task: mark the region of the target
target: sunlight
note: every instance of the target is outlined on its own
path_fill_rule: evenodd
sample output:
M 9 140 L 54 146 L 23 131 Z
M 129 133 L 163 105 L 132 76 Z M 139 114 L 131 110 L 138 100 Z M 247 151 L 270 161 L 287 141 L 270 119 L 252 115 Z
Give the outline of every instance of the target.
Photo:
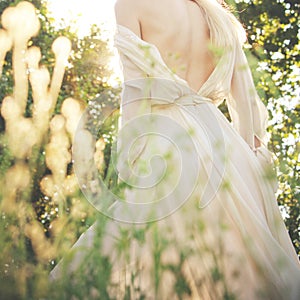
M 103 31 L 103 37 L 108 39 L 111 46 L 113 45 L 113 34 L 115 27 L 114 5 L 117 0 L 66 0 L 62 1 L 58 0 L 47 0 L 50 14 L 54 19 L 58 27 L 65 24 L 72 24 L 73 30 L 77 32 L 79 37 L 80 36 L 88 35 L 91 24 L 97 24 Z M 119 64 L 119 58 L 114 48 L 114 54 L 115 54 L 111 61 L 110 65 L 113 69 L 115 74 L 111 79 L 109 83 L 112 85 L 118 84 L 119 80 L 117 79 L 122 77 Z M 74 20 L 76 20 L 76 24 L 74 24 Z
M 76 26 L 79 35 L 83 35 L 88 34 L 90 26 L 93 24 L 102 25 L 104 29 L 108 31 L 112 29 L 114 25 L 115 20 L 114 15 L 114 5 L 117 0 L 84 0 L 86 1 L 78 0 L 66 0 L 62 1 L 58 0 L 47 0 L 48 4 L 48 8 L 51 14 L 58 23 L 63 20 L 66 24 L 70 24 L 74 20 L 76 20 Z

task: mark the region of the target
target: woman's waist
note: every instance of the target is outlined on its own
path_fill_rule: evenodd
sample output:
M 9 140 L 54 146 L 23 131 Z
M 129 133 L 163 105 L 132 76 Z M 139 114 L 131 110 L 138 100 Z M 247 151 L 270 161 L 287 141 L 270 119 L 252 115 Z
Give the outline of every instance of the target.
M 153 98 L 149 99 L 151 101 L 151 105 L 152 107 L 171 106 L 175 105 L 180 106 L 195 106 L 200 105 L 205 103 L 208 104 L 213 104 L 213 100 L 210 98 L 195 94 L 188 94 L 176 98 L 172 101 L 164 99 L 157 99 Z

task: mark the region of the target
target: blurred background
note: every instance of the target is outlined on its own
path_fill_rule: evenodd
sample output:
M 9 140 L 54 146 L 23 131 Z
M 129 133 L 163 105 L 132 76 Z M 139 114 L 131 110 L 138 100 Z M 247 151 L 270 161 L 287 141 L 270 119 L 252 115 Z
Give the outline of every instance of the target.
M 107 288 L 110 278 L 109 268 L 106 259 L 95 250 L 90 256 L 90 263 L 85 266 L 88 273 L 107 272 L 100 283 L 83 276 L 79 284 L 71 288 L 68 279 L 55 289 L 48 281 L 48 273 L 68 251 L 81 234 L 97 220 L 105 219 L 86 201 L 79 188 L 72 165 L 72 144 L 77 124 L 84 109 L 89 106 L 95 122 L 107 107 L 113 108 L 114 115 L 99 129 L 94 157 L 100 174 L 112 184 L 115 180 L 109 173 L 110 150 L 116 136 L 121 83 L 122 77 L 117 53 L 113 46 L 113 38 L 115 26 L 114 13 L 114 0 L 47 0 L 11 1 L 1 0 L 0 5 L 0 103 L 1 107 L 0 128 L 0 299 L 108 299 Z M 300 5 L 298 1 L 276 0 L 240 0 L 227 2 L 247 29 L 248 35 L 246 51 L 258 91 L 269 111 L 269 148 L 275 155 L 279 186 L 276 195 L 283 216 L 298 255 L 300 255 L 299 231 L 300 227 L 300 189 L 299 185 L 300 153 L 300 118 L 300 68 L 299 17 Z M 225 102 L 219 109 L 229 118 Z

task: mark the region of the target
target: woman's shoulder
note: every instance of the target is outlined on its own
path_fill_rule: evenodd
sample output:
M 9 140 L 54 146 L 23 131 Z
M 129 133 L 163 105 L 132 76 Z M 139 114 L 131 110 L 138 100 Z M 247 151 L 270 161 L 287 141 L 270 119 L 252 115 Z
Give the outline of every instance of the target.
M 145 4 L 145 0 L 116 0 L 115 5 L 115 11 L 117 11 L 119 12 L 123 10 L 130 10 L 133 14 L 141 9 L 142 9 Z
M 132 17 L 138 17 L 143 14 L 148 12 L 149 8 L 153 8 L 153 6 L 157 6 L 157 4 L 165 0 L 159 0 L 161 1 L 155 0 L 116 0 L 115 7 L 115 12 L 119 14 L 130 12 Z
M 117 0 L 115 6 L 115 11 L 116 23 L 124 26 L 128 28 L 137 35 L 141 37 L 139 21 L 140 9 L 140 1 L 138 0 Z

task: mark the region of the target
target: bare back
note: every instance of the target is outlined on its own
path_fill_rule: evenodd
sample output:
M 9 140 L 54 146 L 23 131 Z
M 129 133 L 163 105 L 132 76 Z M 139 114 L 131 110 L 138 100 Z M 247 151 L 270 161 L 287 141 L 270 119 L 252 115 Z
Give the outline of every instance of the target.
M 144 40 L 157 46 L 164 60 L 170 69 L 171 69 L 179 76 L 187 81 L 191 88 L 197 91 L 209 77 L 215 66 L 213 55 L 209 50 L 209 29 L 205 18 L 204 11 L 194 1 L 190 0 L 119 0 L 120 3 L 119 12 L 116 10 L 117 22 L 121 24 L 130 27 L 133 31 L 133 25 L 139 27 L 139 32 L 135 31 Z M 126 22 L 126 9 L 123 5 L 123 13 L 122 10 L 122 2 L 131 2 L 133 6 L 131 10 L 131 19 L 136 13 L 137 21 L 136 25 L 134 25 L 132 20 Z

